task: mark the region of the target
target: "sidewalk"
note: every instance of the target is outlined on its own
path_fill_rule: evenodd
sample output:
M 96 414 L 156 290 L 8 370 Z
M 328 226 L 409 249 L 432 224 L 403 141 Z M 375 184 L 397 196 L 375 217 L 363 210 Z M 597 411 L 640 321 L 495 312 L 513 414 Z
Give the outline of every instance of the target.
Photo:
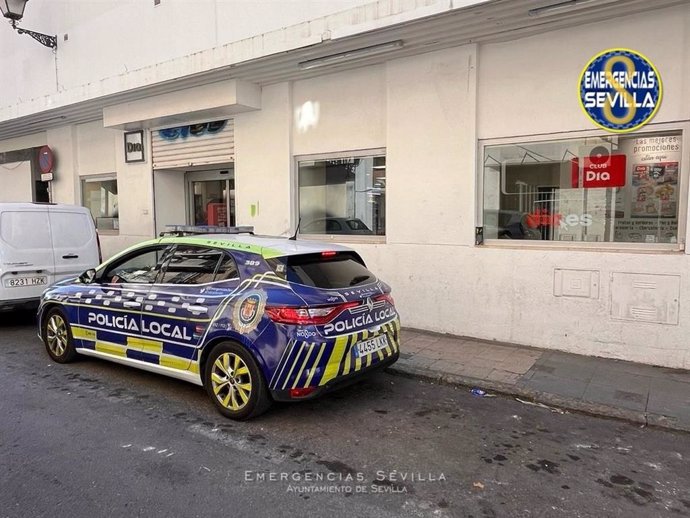
M 552 406 L 690 432 L 690 371 L 672 369 L 617 360 L 593 357 L 495 342 L 484 341 L 407 329 L 402 330 L 400 359 L 389 370 L 396 373 L 444 383 L 474 387 L 511 395 Z

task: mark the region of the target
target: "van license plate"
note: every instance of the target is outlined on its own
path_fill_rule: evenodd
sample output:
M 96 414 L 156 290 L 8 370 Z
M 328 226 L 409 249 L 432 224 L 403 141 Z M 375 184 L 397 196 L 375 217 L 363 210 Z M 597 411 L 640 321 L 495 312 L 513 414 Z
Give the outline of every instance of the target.
M 362 357 L 371 354 L 388 346 L 388 337 L 384 334 L 377 337 L 357 343 L 355 346 L 355 357 Z
M 47 285 L 47 277 L 43 276 L 38 276 L 36 277 L 21 277 L 9 279 L 5 279 L 5 286 L 9 288 L 16 287 L 38 286 Z

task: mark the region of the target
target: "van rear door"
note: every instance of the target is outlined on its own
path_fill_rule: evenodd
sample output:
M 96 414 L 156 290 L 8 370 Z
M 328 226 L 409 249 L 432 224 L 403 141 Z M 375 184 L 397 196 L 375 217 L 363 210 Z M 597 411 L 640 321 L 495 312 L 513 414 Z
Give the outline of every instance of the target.
M 47 206 L 28 206 L 0 208 L 0 301 L 19 301 L 27 299 L 38 299 L 45 288 L 54 282 L 54 261 Z
M 74 277 L 91 268 L 95 268 L 99 262 L 97 237 L 93 221 L 87 209 L 79 207 L 49 206 L 51 232 L 55 269 L 55 282 L 68 278 Z

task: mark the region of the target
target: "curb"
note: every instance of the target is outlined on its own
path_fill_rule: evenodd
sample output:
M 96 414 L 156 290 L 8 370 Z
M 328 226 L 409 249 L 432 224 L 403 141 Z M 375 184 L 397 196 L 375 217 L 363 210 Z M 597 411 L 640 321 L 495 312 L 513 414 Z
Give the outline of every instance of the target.
M 679 423 L 672 417 L 619 408 L 539 391 L 523 386 L 447 373 L 439 371 L 407 365 L 397 362 L 384 370 L 388 373 L 403 377 L 456 387 L 478 387 L 506 396 L 513 397 L 517 396 L 524 399 L 593 416 L 617 419 L 645 426 L 650 426 L 684 432 L 690 432 L 690 425 Z

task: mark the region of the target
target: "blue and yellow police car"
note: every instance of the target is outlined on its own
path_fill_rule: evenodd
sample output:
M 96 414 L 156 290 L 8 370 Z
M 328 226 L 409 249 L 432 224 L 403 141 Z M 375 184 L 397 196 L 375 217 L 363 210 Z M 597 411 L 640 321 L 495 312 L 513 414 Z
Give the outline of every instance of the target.
M 326 243 L 253 235 L 252 228 L 192 227 L 176 227 L 160 238 L 133 246 L 76 279 L 66 280 L 44 291 L 38 314 L 39 334 L 51 358 L 58 363 L 70 362 L 80 355 L 94 356 L 202 385 L 222 415 L 235 419 L 247 419 L 265 411 L 272 401 L 290 401 L 310 398 L 395 362 L 399 354 L 400 321 L 388 286 L 367 269 L 361 257 L 351 248 Z

